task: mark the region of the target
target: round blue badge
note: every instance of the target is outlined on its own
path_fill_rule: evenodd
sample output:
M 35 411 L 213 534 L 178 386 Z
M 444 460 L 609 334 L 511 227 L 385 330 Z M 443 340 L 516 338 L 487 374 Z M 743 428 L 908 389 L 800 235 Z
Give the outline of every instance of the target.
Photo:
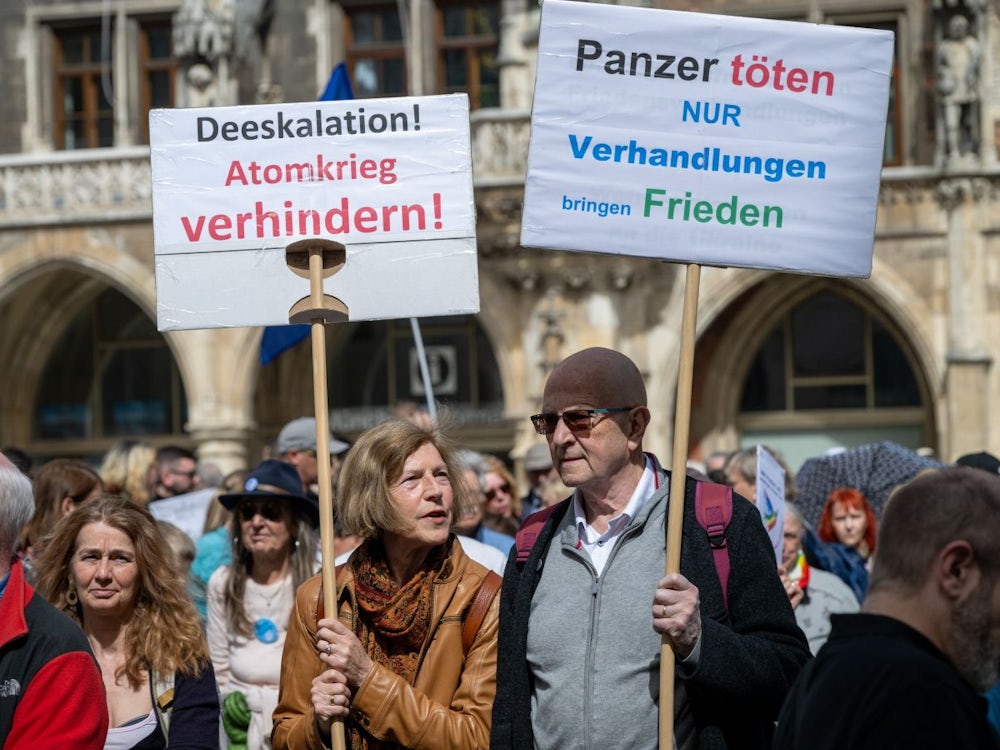
M 256 621 L 254 626 L 255 636 L 258 640 L 266 644 L 270 644 L 276 642 L 279 637 L 279 631 L 275 622 L 267 618 L 261 618 Z

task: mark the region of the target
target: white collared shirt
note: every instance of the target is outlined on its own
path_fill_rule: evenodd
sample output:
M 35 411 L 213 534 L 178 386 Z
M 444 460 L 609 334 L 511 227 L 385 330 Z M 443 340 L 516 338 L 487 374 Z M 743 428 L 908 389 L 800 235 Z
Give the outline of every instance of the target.
M 602 535 L 587 523 L 579 490 L 575 491 L 573 497 L 573 510 L 581 548 L 587 551 L 598 576 L 601 574 L 616 540 L 657 489 L 657 484 L 653 465 L 648 455 L 645 459 L 646 464 L 641 478 L 622 512 L 610 520 L 606 531 Z

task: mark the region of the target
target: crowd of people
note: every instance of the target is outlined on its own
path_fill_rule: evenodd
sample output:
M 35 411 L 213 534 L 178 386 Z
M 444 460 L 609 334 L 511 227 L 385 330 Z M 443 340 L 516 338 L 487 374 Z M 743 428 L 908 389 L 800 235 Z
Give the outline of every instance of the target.
M 346 748 L 658 748 L 662 711 L 668 710 L 676 748 L 1000 747 L 992 715 L 999 714 L 1000 616 L 1000 462 L 984 452 L 910 477 L 877 510 L 861 486 L 831 486 L 817 519 L 797 508 L 795 474 L 776 451 L 768 451 L 786 472 L 782 536 L 777 552 L 758 502 L 758 446 L 714 453 L 685 472 L 679 571 L 665 571 L 670 474 L 642 444 L 651 421 L 665 417 L 649 406 L 640 370 L 621 352 L 593 347 L 568 356 L 550 372 L 533 426 L 540 439 L 523 455 L 523 488 L 506 459 L 457 445 L 423 414 L 389 419 L 349 442 L 329 435 L 336 532 L 335 611 L 325 611 L 320 556 L 316 420 L 306 417 L 288 423 L 258 466 L 222 477 L 185 448 L 124 440 L 96 467 L 66 457 L 33 468 L 21 450 L 0 451 L 0 747 L 288 749 Z M 212 493 L 198 539 L 157 516 L 156 505 L 208 489 Z M 714 523 L 704 518 L 712 481 L 732 488 Z M 675 657 L 670 692 L 661 696 L 660 655 L 665 646 Z

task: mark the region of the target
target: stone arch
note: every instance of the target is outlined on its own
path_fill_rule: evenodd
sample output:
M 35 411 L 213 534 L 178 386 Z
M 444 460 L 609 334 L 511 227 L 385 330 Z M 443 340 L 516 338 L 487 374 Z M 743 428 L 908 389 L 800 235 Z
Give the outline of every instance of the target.
M 692 440 L 699 443 L 703 454 L 735 446 L 739 437 L 736 426 L 740 397 L 748 367 L 776 323 L 795 306 L 823 289 L 830 289 L 853 298 L 861 306 L 868 306 L 878 311 L 911 359 L 910 364 L 921 390 L 934 435 L 940 434 L 940 415 L 936 414 L 934 394 L 942 376 L 933 352 L 934 333 L 929 324 L 933 317 L 919 295 L 895 271 L 875 259 L 872 279 L 839 279 L 804 275 L 774 274 L 757 270 L 715 269 L 703 291 L 707 302 L 700 314 L 696 352 L 696 405 L 693 409 Z
M 56 231 L 27 234 L 23 243 L 10 243 L 0 255 L 0 308 L 8 325 L 0 335 L 0 356 L 19 365 L 0 375 L 0 385 L 9 396 L 0 407 L 3 440 L 19 443 L 30 442 L 40 376 L 69 321 L 88 303 L 109 287 L 127 298 L 152 320 L 156 318 L 156 300 L 153 273 L 139 252 L 127 252 L 128 238 L 95 231 Z M 207 430 L 243 430 L 252 425 L 252 386 L 256 373 L 256 354 L 259 329 L 241 329 L 165 332 L 163 338 L 179 371 L 189 410 L 188 427 L 192 433 Z M 213 370 L 225 371 L 224 377 L 210 377 Z
M 0 256 L 0 309 L 4 309 L 5 327 L 0 342 L 0 356 L 19 365 L 0 376 L 0 385 L 8 395 L 0 409 L 0 422 L 5 424 L 11 440 L 25 442 L 31 438 L 31 427 L 39 377 L 66 325 L 83 306 L 108 286 L 118 289 L 149 315 L 156 309 L 152 278 L 147 267 L 133 257 L 96 242 L 91 233 L 81 233 L 36 232 L 25 236 L 25 242 L 10 244 Z

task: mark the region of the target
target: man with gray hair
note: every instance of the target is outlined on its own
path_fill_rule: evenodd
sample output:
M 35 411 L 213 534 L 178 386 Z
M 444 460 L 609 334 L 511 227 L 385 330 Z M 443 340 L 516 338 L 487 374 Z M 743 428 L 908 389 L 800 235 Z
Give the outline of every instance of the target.
M 40 597 L 24 580 L 22 565 L 14 556 L 15 545 L 21 530 L 34 511 L 31 482 L 0 452 L 0 745 L 6 750 L 26 748 L 71 748 L 82 750 L 99 750 L 103 748 L 108 727 L 108 716 L 102 677 L 83 631 L 69 618 Z
M 859 611 L 859 602 L 851 588 L 836 575 L 810 565 L 806 558 L 803 542 L 808 526 L 800 510 L 793 503 L 786 503 L 784 520 L 782 557 L 780 570 L 799 626 L 808 639 L 811 652 L 815 655 L 826 641 L 830 631 L 830 616 L 835 613 L 853 613 Z
M 774 749 L 808 748 L 819 750 L 899 747 L 936 749 L 944 747 L 997 748 L 999 739 L 987 721 L 985 701 L 978 695 L 996 683 L 1000 661 L 1000 477 L 960 466 L 922 474 L 894 492 L 883 514 L 869 592 L 859 615 L 832 615 L 832 630 L 826 644 L 796 682 L 779 716 Z

